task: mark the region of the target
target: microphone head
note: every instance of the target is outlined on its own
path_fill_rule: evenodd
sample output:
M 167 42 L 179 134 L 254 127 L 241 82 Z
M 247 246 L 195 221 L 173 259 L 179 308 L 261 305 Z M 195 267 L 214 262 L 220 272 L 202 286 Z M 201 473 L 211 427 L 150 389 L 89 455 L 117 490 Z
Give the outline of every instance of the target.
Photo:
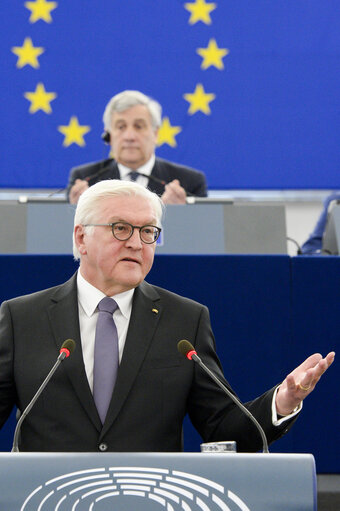
M 74 340 L 72 339 L 68 339 L 63 342 L 63 343 L 60 350 L 60 353 L 64 352 L 66 355 L 67 358 L 75 349 L 76 347 L 76 344 Z
M 179 352 L 190 360 L 192 359 L 192 355 L 195 354 L 196 354 L 196 352 L 192 344 L 187 340 L 182 340 L 178 342 L 177 347 L 177 348 Z

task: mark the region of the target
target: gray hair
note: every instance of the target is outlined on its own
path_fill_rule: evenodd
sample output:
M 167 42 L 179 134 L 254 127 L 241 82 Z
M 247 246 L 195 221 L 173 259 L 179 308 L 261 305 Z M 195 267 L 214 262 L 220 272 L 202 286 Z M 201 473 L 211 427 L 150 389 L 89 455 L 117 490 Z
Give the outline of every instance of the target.
M 124 196 L 133 196 L 142 197 L 148 200 L 154 211 L 158 226 L 161 227 L 161 223 L 164 205 L 159 196 L 138 183 L 129 181 L 117 180 L 103 180 L 90 187 L 80 196 L 75 213 L 74 220 L 74 227 L 77 225 L 83 225 L 98 222 L 99 207 L 102 201 L 107 198 L 112 198 Z M 73 255 L 76 260 L 80 260 L 80 253 L 76 245 L 74 233 L 73 234 Z M 93 228 L 90 226 L 85 228 L 89 234 Z
M 136 105 L 142 105 L 146 106 L 150 114 L 153 128 L 156 129 L 161 126 L 162 108 L 160 104 L 155 100 L 138 91 L 132 90 L 125 90 L 111 98 L 106 107 L 103 116 L 104 129 L 108 131 L 110 130 L 112 117 L 113 112 L 122 112 Z

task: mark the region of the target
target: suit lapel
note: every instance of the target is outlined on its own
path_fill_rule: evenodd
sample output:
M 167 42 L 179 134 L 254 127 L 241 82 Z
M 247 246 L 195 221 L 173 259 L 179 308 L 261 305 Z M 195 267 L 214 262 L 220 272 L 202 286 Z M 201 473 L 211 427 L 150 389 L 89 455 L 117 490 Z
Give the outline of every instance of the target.
M 89 186 L 93 185 L 99 181 L 107 179 L 119 179 L 119 171 L 116 163 L 113 159 L 109 158 L 110 159 L 103 160 L 98 163 L 94 166 L 90 166 L 91 174 L 87 175 L 86 177 L 89 182 Z
M 158 179 L 164 180 L 167 184 L 168 181 L 166 175 L 164 175 L 164 170 L 162 169 L 162 165 L 161 161 L 157 158 L 156 158 L 154 166 L 151 172 L 151 176 L 153 176 Z M 149 182 L 148 187 L 155 193 L 160 196 L 164 193 L 164 185 L 150 179 Z
M 102 433 L 103 435 L 108 430 L 117 416 L 127 397 L 143 362 L 155 332 L 162 310 L 159 296 L 155 289 L 144 281 L 135 291 L 134 295 L 132 311 L 128 331 L 121 363 L 119 367 L 116 384 Z
M 73 387 L 75 392 L 90 418 L 99 431 L 102 427 L 88 382 L 85 370 L 81 344 L 79 324 L 76 278 L 76 273 L 70 280 L 60 287 L 52 297 L 51 302 L 48 308 L 48 314 L 58 351 L 66 338 L 72 338 L 76 344 L 76 348 L 68 360 L 64 362 L 63 367 Z
M 112 179 L 120 179 L 120 174 L 116 160 L 112 160 L 111 164 L 112 174 Z
M 76 349 L 64 365 L 64 369 L 79 399 L 91 420 L 102 436 L 110 427 L 116 418 L 128 395 L 143 362 L 157 327 L 162 310 L 158 293 L 152 286 L 144 282 L 135 290 L 132 311 L 123 354 L 112 399 L 104 425 L 102 426 L 87 379 L 82 352 L 79 325 L 76 274 L 70 280 L 60 287 L 52 297 L 48 310 L 48 314 L 56 345 L 58 350 L 65 339 L 72 338 L 76 344 Z

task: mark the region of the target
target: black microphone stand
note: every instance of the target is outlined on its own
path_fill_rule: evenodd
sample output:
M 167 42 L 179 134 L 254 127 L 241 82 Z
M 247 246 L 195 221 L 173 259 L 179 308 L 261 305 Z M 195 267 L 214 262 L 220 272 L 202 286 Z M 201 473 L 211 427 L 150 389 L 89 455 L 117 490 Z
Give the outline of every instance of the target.
M 243 412 L 249 417 L 256 427 L 261 435 L 263 447 L 263 453 L 269 453 L 267 439 L 264 431 L 262 427 L 257 420 L 251 413 L 239 400 L 214 374 L 202 361 L 200 357 L 196 353 L 192 353 L 191 358 L 202 367 L 224 392 L 234 401 L 236 405 L 240 407 Z
M 60 364 L 67 356 L 67 355 L 63 350 L 59 355 L 57 360 L 52 368 L 41 385 L 31 401 L 25 409 L 21 415 L 19 420 L 17 423 L 15 430 L 12 449 L 11 448 L 11 452 L 20 452 L 18 445 L 20 429 L 23 422 L 25 418 L 28 414 L 49 381 Z

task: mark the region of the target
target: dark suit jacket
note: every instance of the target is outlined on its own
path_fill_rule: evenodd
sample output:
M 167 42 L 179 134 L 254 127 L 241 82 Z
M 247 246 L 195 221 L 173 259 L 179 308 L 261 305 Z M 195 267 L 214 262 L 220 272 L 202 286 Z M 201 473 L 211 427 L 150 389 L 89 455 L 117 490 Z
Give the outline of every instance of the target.
M 203 172 L 180 165 L 158 158 L 157 157 L 149 179 L 148 188 L 159 195 L 162 195 L 164 191 L 164 185 L 152 179 L 152 177 L 164 181 L 166 184 L 175 179 L 179 180 L 181 185 L 188 194 L 200 197 L 207 197 L 207 186 L 205 176 Z M 117 163 L 112 159 L 108 159 L 97 162 L 83 165 L 72 168 L 70 172 L 69 181 L 67 188 L 67 199 L 69 196 L 69 192 L 76 179 L 85 179 L 90 177 L 89 184 L 91 186 L 99 181 L 107 179 L 120 179 L 120 175 Z
M 226 383 L 217 357 L 207 307 L 144 282 L 135 290 L 132 312 L 125 347 L 111 403 L 105 423 L 101 425 L 87 379 L 83 362 L 79 328 L 76 281 L 74 277 L 60 286 L 4 302 L 0 311 L 0 427 L 4 423 L 15 405 L 23 411 L 55 362 L 63 341 L 69 337 L 75 340 L 76 348 L 70 358 L 64 360 L 26 418 L 22 425 L 20 451 L 95 451 L 106 449 L 110 451 L 180 451 L 182 447 L 182 421 L 187 412 L 204 441 L 236 440 L 239 451 L 255 451 L 261 448 L 260 436 L 250 421 L 199 367 L 178 353 L 177 342 L 184 337 L 191 341 L 207 365 Z M 270 442 L 279 437 L 287 430 L 287 425 L 275 428 L 271 424 L 271 411 L 272 389 L 248 405 L 264 428 Z

